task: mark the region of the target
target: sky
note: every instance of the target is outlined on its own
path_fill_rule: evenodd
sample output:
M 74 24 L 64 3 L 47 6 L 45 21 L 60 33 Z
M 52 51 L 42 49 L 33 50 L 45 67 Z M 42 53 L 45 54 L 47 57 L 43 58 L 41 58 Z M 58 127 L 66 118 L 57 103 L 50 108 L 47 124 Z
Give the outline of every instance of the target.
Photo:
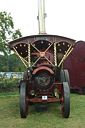
M 78 41 L 81 40 L 85 41 L 85 0 L 45 0 L 45 12 L 47 15 L 45 22 L 46 24 L 46 32 L 47 34 L 58 35 L 74 39 Z M 38 22 L 37 18 L 38 14 L 38 0 L 0 0 L 0 11 L 6 11 L 7 13 L 11 13 L 12 18 L 13 18 L 15 29 L 18 29 L 18 27 L 21 31 L 23 36 L 35 35 L 39 33 L 38 26 Z

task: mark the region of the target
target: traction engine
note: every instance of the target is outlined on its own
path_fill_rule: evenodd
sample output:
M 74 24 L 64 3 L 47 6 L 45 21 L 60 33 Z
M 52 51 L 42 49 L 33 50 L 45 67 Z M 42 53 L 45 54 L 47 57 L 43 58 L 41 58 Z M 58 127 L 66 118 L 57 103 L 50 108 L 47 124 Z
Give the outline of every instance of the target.
M 42 104 L 46 104 L 49 102 L 61 102 L 61 106 L 62 114 L 65 118 L 68 118 L 70 113 L 70 90 L 69 85 L 70 87 L 69 75 L 67 70 L 62 70 L 63 68 L 62 64 L 65 59 L 70 53 L 73 49 L 74 43 L 75 45 L 75 40 L 74 40 L 67 38 L 58 36 L 50 35 L 46 35 L 40 35 L 24 37 L 13 41 L 9 43 L 9 47 L 13 50 L 15 54 L 19 56 L 19 57 L 27 68 L 27 71 L 24 72 L 23 79 L 20 83 L 20 110 L 21 116 L 22 118 L 26 118 L 28 114 L 28 107 L 30 103 L 37 102 L 42 102 Z

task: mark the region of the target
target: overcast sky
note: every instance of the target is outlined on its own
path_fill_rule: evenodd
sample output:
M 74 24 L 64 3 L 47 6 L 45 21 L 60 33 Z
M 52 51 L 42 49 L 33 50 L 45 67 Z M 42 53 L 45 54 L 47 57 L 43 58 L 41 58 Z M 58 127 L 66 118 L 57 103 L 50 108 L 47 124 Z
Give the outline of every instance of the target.
M 45 12 L 47 13 L 46 24 L 46 30 L 47 34 L 51 34 L 63 36 L 71 38 L 77 40 L 81 40 L 85 41 L 85 0 L 45 0 Z M 9 14 L 10 12 L 13 19 L 15 27 L 15 29 L 21 29 L 21 31 L 24 37 L 25 36 L 34 35 L 39 33 L 38 28 L 38 23 L 37 19 L 38 11 L 38 0 L 0 0 L 0 11 L 7 11 Z

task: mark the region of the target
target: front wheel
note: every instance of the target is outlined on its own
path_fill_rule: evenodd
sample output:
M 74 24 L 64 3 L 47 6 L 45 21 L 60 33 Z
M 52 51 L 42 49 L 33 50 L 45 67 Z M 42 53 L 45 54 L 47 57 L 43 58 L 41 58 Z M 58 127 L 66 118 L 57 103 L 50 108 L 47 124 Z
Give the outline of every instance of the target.
M 61 98 L 62 99 L 61 104 L 62 113 L 63 117 L 68 118 L 69 118 L 70 112 L 70 91 L 69 86 L 67 82 L 63 82 L 62 94 L 60 95 L 62 95 Z
M 22 82 L 20 88 L 20 110 L 21 118 L 26 118 L 28 114 L 28 98 L 27 87 L 25 82 Z

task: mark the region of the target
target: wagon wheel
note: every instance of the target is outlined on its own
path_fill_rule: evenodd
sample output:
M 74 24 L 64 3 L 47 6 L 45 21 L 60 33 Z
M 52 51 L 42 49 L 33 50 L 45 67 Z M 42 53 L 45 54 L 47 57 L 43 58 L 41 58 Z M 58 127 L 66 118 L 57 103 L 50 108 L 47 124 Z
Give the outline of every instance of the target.
M 67 82 L 68 84 L 70 89 L 70 83 L 69 74 L 68 70 L 61 70 L 60 75 L 60 81 L 63 82 Z
M 61 105 L 62 113 L 63 117 L 68 118 L 69 118 L 70 112 L 70 90 L 67 82 L 63 82 L 62 96 L 61 99 L 62 97 Z
M 26 83 L 22 82 L 20 88 L 20 110 L 21 118 L 26 118 L 28 114 L 28 99 L 27 88 Z

